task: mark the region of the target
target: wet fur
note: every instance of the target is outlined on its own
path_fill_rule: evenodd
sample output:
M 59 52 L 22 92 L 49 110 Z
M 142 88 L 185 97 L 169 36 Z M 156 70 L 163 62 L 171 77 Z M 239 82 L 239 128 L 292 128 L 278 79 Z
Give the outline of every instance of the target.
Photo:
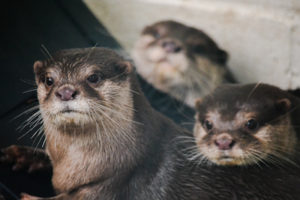
M 54 54 L 46 61 L 37 61 L 34 66 L 38 88 L 38 95 L 41 113 L 43 117 L 44 129 L 46 137 L 46 149 L 53 166 L 53 185 L 59 195 L 49 199 L 164 199 L 165 193 L 157 192 L 157 185 L 164 178 L 168 173 L 166 167 L 171 170 L 172 164 L 176 159 L 176 154 L 170 153 L 175 150 L 169 142 L 177 136 L 185 132 L 150 107 L 140 90 L 130 64 L 126 63 L 118 56 L 111 51 L 99 48 L 80 49 L 61 51 Z M 78 112 L 61 114 L 60 112 L 62 103 L 57 100 L 54 94 L 56 90 L 67 85 L 78 89 L 79 94 L 78 98 L 67 103 L 69 107 L 77 108 Z M 97 70 L 101 71 L 103 81 L 93 88 L 87 85 L 84 81 L 89 71 Z M 52 87 L 47 87 L 44 82 L 44 74 L 50 74 L 56 83 Z M 24 194 L 23 199 L 32 198 Z M 80 106 L 75 105 L 76 101 Z

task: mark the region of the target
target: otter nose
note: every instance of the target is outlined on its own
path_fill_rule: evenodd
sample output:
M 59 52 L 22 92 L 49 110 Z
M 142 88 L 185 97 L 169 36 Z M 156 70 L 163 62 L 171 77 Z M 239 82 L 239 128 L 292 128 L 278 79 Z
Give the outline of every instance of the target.
M 78 92 L 75 90 L 69 87 L 65 87 L 60 89 L 55 93 L 58 98 L 63 101 L 68 101 L 73 99 L 77 96 Z
M 164 41 L 162 44 L 162 46 L 165 50 L 166 52 L 171 53 L 176 53 L 180 51 L 181 49 L 182 48 L 173 41 Z
M 216 146 L 220 149 L 218 150 L 228 150 L 232 148 L 234 146 L 235 142 L 232 137 L 228 134 L 224 133 L 225 134 L 222 134 L 218 136 L 217 137 L 215 141 Z

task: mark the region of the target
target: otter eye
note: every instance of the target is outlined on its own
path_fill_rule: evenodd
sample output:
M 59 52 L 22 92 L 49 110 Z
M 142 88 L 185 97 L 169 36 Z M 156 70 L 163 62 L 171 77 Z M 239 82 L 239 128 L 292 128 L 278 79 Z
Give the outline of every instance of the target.
M 91 74 L 93 75 L 90 75 L 87 79 L 88 82 L 93 83 L 94 83 L 94 84 L 99 82 L 100 80 L 100 79 L 99 75 L 95 74 Z
M 254 130 L 259 127 L 257 126 L 259 125 L 257 121 L 253 119 L 251 119 L 247 121 L 245 125 L 249 130 Z
M 48 76 L 45 80 L 46 85 L 49 86 L 50 86 L 54 84 L 54 82 L 53 78 L 49 77 Z
M 204 125 L 207 130 L 211 130 L 213 127 L 213 125 L 210 121 L 206 120 L 204 121 Z
M 158 39 L 162 36 L 157 32 L 155 32 L 153 36 L 154 36 L 154 38 Z

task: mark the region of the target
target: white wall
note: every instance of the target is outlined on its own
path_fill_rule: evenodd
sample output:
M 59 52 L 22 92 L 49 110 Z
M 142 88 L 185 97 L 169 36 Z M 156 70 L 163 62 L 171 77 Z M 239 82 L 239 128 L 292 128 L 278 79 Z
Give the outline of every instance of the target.
M 245 83 L 261 81 L 277 85 L 285 89 L 292 89 L 300 87 L 300 0 L 84 0 L 90 9 L 120 43 L 126 49 L 130 52 L 140 32 L 144 26 L 161 20 L 170 19 L 176 20 L 203 30 L 208 34 L 224 49 L 228 51 L 230 55 L 229 66 L 239 81 Z

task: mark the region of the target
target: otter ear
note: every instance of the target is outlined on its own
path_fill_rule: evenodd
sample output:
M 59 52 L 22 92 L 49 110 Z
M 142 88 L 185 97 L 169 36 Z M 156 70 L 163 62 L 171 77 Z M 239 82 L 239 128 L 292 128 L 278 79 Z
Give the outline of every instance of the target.
M 276 107 L 279 112 L 284 113 L 288 112 L 291 107 L 291 101 L 289 99 L 285 98 L 281 99 L 276 102 Z
M 155 28 L 154 27 L 149 25 L 150 26 L 147 26 L 142 30 L 141 35 L 144 35 L 151 34 Z
M 130 74 L 133 70 L 133 65 L 128 61 L 122 61 L 115 64 L 115 69 L 119 74 L 123 74 L 125 75 Z
M 199 113 L 200 107 L 203 101 L 200 97 L 199 100 L 198 98 L 195 102 L 195 110 L 196 112 L 194 117 L 197 123 L 198 120 L 199 122 Z
M 217 55 L 217 62 L 223 65 L 225 65 L 226 64 L 228 59 L 228 55 L 226 51 L 219 49 L 217 53 L 218 57 Z
M 40 74 L 43 67 L 43 65 L 42 61 L 38 61 L 40 60 L 36 61 L 35 62 L 33 66 L 34 70 L 34 72 L 37 76 L 38 75 Z
M 40 75 L 41 77 L 43 66 L 44 68 L 43 62 L 38 60 L 37 62 L 36 60 L 33 66 L 35 75 L 35 79 L 37 86 L 40 80 Z
M 195 106 L 196 110 L 200 109 L 200 107 L 202 103 L 202 99 L 200 98 L 195 101 Z

